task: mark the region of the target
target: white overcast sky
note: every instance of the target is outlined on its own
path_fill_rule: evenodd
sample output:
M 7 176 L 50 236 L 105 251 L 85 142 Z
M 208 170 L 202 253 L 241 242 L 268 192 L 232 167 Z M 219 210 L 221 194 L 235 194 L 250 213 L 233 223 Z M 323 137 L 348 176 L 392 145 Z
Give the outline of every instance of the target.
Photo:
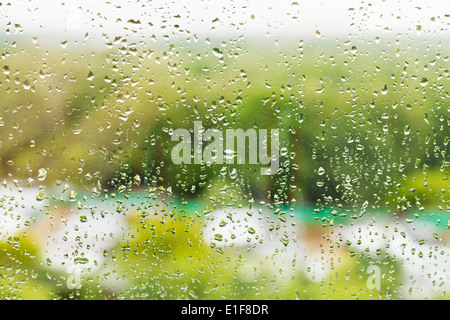
M 354 0 L 271 0 L 159 0 L 155 1 L 123 0 L 0 0 L 0 27 L 3 34 L 9 29 L 13 32 L 36 36 L 43 38 L 59 40 L 64 38 L 81 37 L 88 33 L 90 38 L 99 39 L 103 35 L 123 35 L 133 33 L 145 37 L 167 34 L 171 36 L 173 32 L 195 34 L 199 36 L 242 35 L 246 36 L 293 37 L 311 37 L 318 36 L 317 30 L 321 37 L 344 37 L 357 34 L 369 34 L 378 36 L 404 34 L 449 37 L 449 30 L 450 16 L 450 0 L 372 0 L 368 1 Z M 129 19 L 141 21 L 140 25 L 128 23 Z

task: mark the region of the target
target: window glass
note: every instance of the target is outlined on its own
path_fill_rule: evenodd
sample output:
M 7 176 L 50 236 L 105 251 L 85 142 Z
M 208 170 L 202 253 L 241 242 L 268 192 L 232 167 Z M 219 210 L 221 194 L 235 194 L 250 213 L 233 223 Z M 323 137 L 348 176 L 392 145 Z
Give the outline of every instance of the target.
M 100 1 L 0 0 L 0 299 L 446 299 L 450 285 L 448 272 L 450 213 L 449 152 L 449 35 L 450 7 L 449 1 L 268 1 L 200 1 Z

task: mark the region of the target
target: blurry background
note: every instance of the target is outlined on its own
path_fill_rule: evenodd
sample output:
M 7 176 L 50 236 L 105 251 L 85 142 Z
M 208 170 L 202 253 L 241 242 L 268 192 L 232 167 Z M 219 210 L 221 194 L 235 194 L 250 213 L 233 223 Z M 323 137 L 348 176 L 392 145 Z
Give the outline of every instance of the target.
M 180 4 L 163 1 L 34 1 L 0 1 L 0 140 L 1 210 L 0 293 L 3 298 L 153 299 L 264 298 L 281 299 L 372 299 L 446 298 L 448 253 L 449 198 L 449 49 L 446 44 L 449 36 L 450 3 L 446 1 L 276 1 L 191 1 Z M 178 128 L 192 129 L 195 120 L 201 120 L 205 128 L 280 129 L 280 169 L 275 176 L 261 176 L 259 165 L 174 165 L 171 160 L 171 133 Z M 373 288 L 370 267 L 377 266 L 380 287 Z

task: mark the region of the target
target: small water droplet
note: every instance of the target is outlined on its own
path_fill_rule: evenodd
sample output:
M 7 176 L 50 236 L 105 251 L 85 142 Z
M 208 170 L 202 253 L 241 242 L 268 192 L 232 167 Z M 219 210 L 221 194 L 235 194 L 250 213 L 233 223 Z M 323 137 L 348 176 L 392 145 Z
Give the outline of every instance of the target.
M 43 168 L 42 168 L 38 170 L 38 180 L 40 181 L 44 181 L 46 178 L 47 174 L 47 170 Z
M 283 244 L 285 247 L 289 244 L 289 239 L 285 238 L 281 238 L 280 240 Z
M 216 57 L 221 58 L 223 57 L 223 52 L 218 48 L 214 48 L 213 47 L 212 52 Z
M 428 84 L 428 79 L 424 77 L 425 78 L 422 78 L 421 82 L 420 80 L 420 85 L 424 87 Z
M 73 190 L 69 193 L 68 198 L 69 196 L 69 201 L 76 201 L 76 197 L 77 193 Z
M 87 264 L 89 262 L 88 258 L 82 257 L 78 257 L 74 259 L 74 263 L 77 264 Z

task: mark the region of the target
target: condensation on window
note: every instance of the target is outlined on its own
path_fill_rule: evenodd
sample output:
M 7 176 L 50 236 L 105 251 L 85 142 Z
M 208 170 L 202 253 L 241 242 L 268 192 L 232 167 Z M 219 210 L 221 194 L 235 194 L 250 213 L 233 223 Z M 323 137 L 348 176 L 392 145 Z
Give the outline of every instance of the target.
M 0 299 L 435 299 L 448 298 L 450 247 L 450 195 L 449 170 L 450 112 L 449 39 L 450 5 L 447 1 L 291 1 L 118 1 L 0 0 Z

